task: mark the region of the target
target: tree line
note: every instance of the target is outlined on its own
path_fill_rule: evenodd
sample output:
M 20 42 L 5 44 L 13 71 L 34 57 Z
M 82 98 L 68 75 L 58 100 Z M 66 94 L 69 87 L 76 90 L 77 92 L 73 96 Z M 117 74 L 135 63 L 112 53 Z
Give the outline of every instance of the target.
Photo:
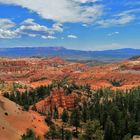
M 83 86 L 80 86 L 74 83 L 69 85 L 64 81 L 55 81 L 52 85 L 46 86 L 42 86 L 36 89 L 23 93 L 22 94 L 16 91 L 13 93 L 5 93 L 4 96 L 15 102 L 20 105 L 24 106 L 25 109 L 39 101 L 43 99 L 47 96 L 49 96 L 54 87 L 63 88 L 66 94 L 71 94 L 73 90 L 78 89 L 79 91 L 83 91 L 88 93 L 82 96 L 85 96 L 86 100 L 81 100 L 81 95 L 77 101 L 75 108 L 71 110 L 65 109 L 62 114 L 59 114 L 57 107 L 54 107 L 53 111 L 49 111 L 45 118 L 46 123 L 50 127 L 49 131 L 44 134 L 45 139 L 55 139 L 70 140 L 74 137 L 81 140 L 130 140 L 135 135 L 140 135 L 140 87 L 134 88 L 130 90 L 122 91 L 114 91 L 110 89 L 101 89 L 94 91 L 89 88 L 91 87 L 87 85 Z M 63 122 L 61 127 L 56 125 L 54 121 L 60 118 Z
M 74 109 L 70 110 L 64 109 L 63 113 L 59 116 L 59 114 L 58 113 L 56 118 L 49 113 L 46 117 L 46 121 L 47 123 L 50 127 L 50 131 L 45 134 L 46 139 L 54 139 L 70 140 L 74 137 L 81 140 L 131 140 L 134 135 L 140 135 L 140 87 L 138 87 L 133 89 L 124 91 L 113 91 L 110 89 L 102 89 L 92 92 L 92 93 L 86 100 L 77 102 L 77 106 Z M 62 127 L 55 126 L 55 122 L 54 124 L 52 120 L 53 119 L 59 119 L 57 118 L 62 119 L 63 123 Z M 67 130 L 68 132 L 67 128 L 72 128 L 74 127 L 76 129 L 70 129 L 68 134 L 67 139 L 65 137 L 65 130 Z M 52 129 L 55 127 L 56 135 L 53 134 Z

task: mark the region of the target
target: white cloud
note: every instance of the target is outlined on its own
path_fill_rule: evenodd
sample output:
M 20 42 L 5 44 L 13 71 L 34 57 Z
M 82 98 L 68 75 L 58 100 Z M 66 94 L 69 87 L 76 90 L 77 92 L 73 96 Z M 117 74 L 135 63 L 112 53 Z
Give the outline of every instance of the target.
M 69 34 L 71 35 L 66 36 L 69 38 L 75 39 L 79 38 L 75 35 Z
M 54 25 L 53 23 L 52 29 L 53 31 L 62 32 L 63 32 L 63 28 L 61 27 L 64 26 L 60 23 L 55 23 Z
M 102 19 L 98 21 L 97 20 L 97 24 L 103 27 L 107 27 L 119 25 L 123 25 L 133 22 L 136 18 L 134 13 L 139 11 L 137 10 L 126 10 L 128 11 L 124 11 L 118 14 L 112 16 L 114 17 L 110 18 L 104 19 L 102 21 Z
M 19 30 L 19 32 L 25 33 L 23 32 L 28 33 L 39 33 L 40 32 L 49 33 L 49 29 L 50 30 L 47 26 L 41 25 L 37 23 L 34 22 L 34 19 L 28 19 L 24 21 L 20 24 L 22 25 L 16 30 Z
M 103 27 L 107 27 L 119 25 L 124 25 L 132 22 L 136 20 L 136 14 L 140 13 L 140 8 L 134 9 L 132 8 L 128 10 L 120 12 L 121 13 L 114 15 L 112 12 L 112 15 L 107 15 L 107 12 L 104 12 L 105 8 L 105 3 L 103 6 L 102 0 L 34 0 L 0 0 L 0 3 L 7 4 L 17 5 L 32 11 L 33 12 L 35 12 L 43 18 L 46 19 L 50 19 L 56 22 L 50 27 L 38 23 L 33 19 L 27 19 L 21 23 L 17 25 L 12 21 L 9 19 L 0 18 L 0 38 L 14 38 L 22 36 L 37 37 L 51 39 L 55 39 L 55 34 L 64 32 L 63 25 L 63 23 L 67 22 L 74 23 L 80 22 L 82 26 L 87 27 L 91 24 Z M 68 35 L 68 38 L 77 38 L 77 36 L 73 35 Z M 118 33 L 110 33 L 112 34 L 108 34 L 109 37 Z M 91 4 L 88 3 L 93 3 Z
M 42 39 L 53 39 L 51 40 L 58 39 L 54 36 L 49 36 L 51 35 L 47 36 L 41 36 Z
M 50 19 L 56 22 L 58 24 L 53 24 L 55 32 L 56 30 L 63 33 L 63 29 L 61 27 L 61 23 L 69 22 L 70 23 L 75 23 L 79 22 L 83 24 L 83 25 L 90 24 L 99 25 L 104 27 L 108 27 L 116 25 L 124 25 L 129 23 L 135 20 L 135 12 L 140 12 L 140 9 L 131 9 L 127 11 L 123 11 L 122 13 L 115 15 L 113 15 L 113 13 L 109 15 L 108 16 L 106 11 L 105 13 L 105 7 L 107 10 L 106 4 L 102 2 L 104 1 L 102 0 L 34 0 L 0 0 L 0 3 L 7 4 L 11 4 L 20 6 L 38 14 L 39 15 L 43 18 L 46 19 Z M 28 23 L 29 21 L 29 25 L 32 21 L 30 20 L 26 22 Z M 112 17 L 108 17 L 111 15 L 112 15 Z M 91 3 L 93 4 L 88 4 Z
M 97 22 L 98 24 L 104 27 L 108 27 L 116 25 L 124 25 L 133 21 L 134 20 L 134 16 L 132 15 L 126 15 L 116 18 L 112 19 L 114 18 L 111 19 L 101 20 Z
M 88 25 L 86 24 L 82 24 L 83 27 L 88 27 Z
M 0 19 L 0 38 L 3 39 L 9 39 L 19 37 L 25 35 L 23 36 L 36 37 L 41 37 L 42 39 L 42 36 L 46 36 L 48 40 L 49 39 L 55 39 L 57 38 L 51 35 L 53 35 L 58 32 L 63 32 L 63 25 L 59 23 L 54 23 L 51 28 L 46 27 L 48 26 L 42 25 L 41 25 L 35 22 L 34 19 L 27 19 L 23 21 L 23 22 L 18 25 L 17 25 L 9 19 Z
M 94 22 L 97 18 L 101 16 L 103 12 L 103 5 L 99 4 L 94 3 L 100 0 L 34 0 L 0 0 L 0 3 L 17 5 L 30 10 L 37 13 L 37 14 L 46 19 L 50 19 L 60 23 L 69 22 L 75 23 L 76 22 L 89 23 Z M 95 4 L 91 5 L 81 5 L 83 2 L 84 4 L 89 3 L 87 2 L 91 2 Z
M 56 37 L 54 36 L 47 36 L 48 39 L 56 39 Z
M 117 31 L 115 32 L 109 33 L 108 36 L 111 36 L 119 34 L 119 32 Z
M 13 22 L 9 19 L 0 18 L 0 39 L 11 39 L 17 37 L 18 37 L 17 34 L 18 33 L 14 30 L 11 29 L 14 28 L 16 26 L 14 22 Z
M 98 2 L 102 0 L 73 0 L 73 1 L 83 3 L 92 2 L 95 3 L 93 2 Z
M 9 39 L 16 38 L 17 37 L 17 33 L 14 31 L 9 30 L 5 29 L 0 29 L 0 39 Z
M 4 29 L 8 29 L 14 27 L 15 25 L 16 24 L 9 19 L 4 18 L 0 18 L 0 28 Z
M 41 25 L 35 22 L 34 19 L 26 19 L 26 20 L 22 22 L 20 27 L 17 29 L 20 33 L 25 34 L 35 34 L 39 36 L 46 36 L 54 34 L 57 32 L 63 32 L 63 28 L 62 27 L 63 25 L 59 23 L 54 23 L 51 28 L 46 27 L 48 26 Z
M 35 34 L 28 34 L 29 37 L 37 37 L 37 35 Z

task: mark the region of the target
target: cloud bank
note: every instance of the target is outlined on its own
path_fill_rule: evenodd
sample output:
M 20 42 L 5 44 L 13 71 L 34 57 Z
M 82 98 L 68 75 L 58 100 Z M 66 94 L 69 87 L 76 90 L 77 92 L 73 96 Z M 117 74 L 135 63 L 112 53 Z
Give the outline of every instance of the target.
M 1 39 L 5 39 L 20 38 L 21 36 L 38 37 L 42 38 L 43 39 L 56 39 L 56 37 L 54 36 L 56 33 L 60 33 L 64 31 L 63 30 L 62 24 L 58 23 L 54 23 L 51 28 L 46 27 L 48 26 L 41 25 L 35 22 L 34 19 L 27 19 L 23 21 L 23 22 L 18 25 L 9 19 L 0 19 L 0 37 Z
M 0 0 L 0 3 L 6 4 L 10 4 L 20 6 L 24 8 L 26 8 L 34 12 L 35 12 L 43 18 L 46 19 L 50 19 L 54 21 L 62 23 L 67 22 L 74 23 L 79 22 L 86 23 L 90 23 L 94 21 L 100 16 L 102 15 L 103 11 L 103 5 L 101 4 L 96 4 L 101 0 Z M 88 3 L 93 3 L 89 5 L 88 4 Z

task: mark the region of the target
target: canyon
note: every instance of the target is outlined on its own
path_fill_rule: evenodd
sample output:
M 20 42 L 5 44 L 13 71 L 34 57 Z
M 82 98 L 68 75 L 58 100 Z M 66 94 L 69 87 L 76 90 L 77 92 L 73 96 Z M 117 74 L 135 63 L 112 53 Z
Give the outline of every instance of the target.
M 108 87 L 113 88 L 124 89 L 128 87 L 138 86 L 138 85 L 140 81 L 139 77 L 140 75 L 140 58 L 126 60 L 119 62 L 108 64 L 91 67 L 84 64 L 73 62 L 69 62 L 59 57 L 53 57 L 49 58 L 19 58 L 15 59 L 7 58 L 1 58 L 0 61 L 0 79 L 1 83 L 3 81 L 9 83 L 14 83 L 12 82 L 18 83 L 22 85 L 26 85 L 34 88 L 42 85 L 46 85 L 50 84 L 53 80 L 59 80 L 64 78 L 68 78 L 69 80 L 74 81 L 80 84 L 88 84 L 94 89 L 104 87 L 104 88 Z M 116 80 L 121 81 L 121 86 L 117 87 L 113 86 L 111 83 L 112 80 Z
M 20 106 L 9 100 L 4 97 L 2 93 L 11 91 L 15 88 L 22 93 L 28 90 L 32 90 L 37 88 L 41 86 L 46 86 L 50 85 L 55 81 L 60 81 L 66 79 L 69 84 L 64 85 L 68 88 L 72 82 L 82 86 L 86 85 L 90 86 L 92 90 L 97 90 L 101 88 L 108 88 L 114 90 L 127 90 L 135 87 L 140 86 L 140 57 L 129 59 L 114 63 L 102 65 L 91 67 L 85 64 L 78 63 L 74 62 L 69 62 L 59 57 L 51 57 L 49 58 L 1 58 L 0 61 L 0 114 L 0 134 L 3 139 L 8 140 L 11 136 L 13 140 L 18 140 L 22 134 L 26 131 L 27 128 L 32 128 L 36 134 L 40 136 L 42 140 L 44 139 L 43 134 L 48 131 L 48 127 L 44 121 L 44 117 L 40 114 L 47 114 L 50 108 L 57 108 L 59 114 L 63 114 L 62 113 L 65 108 L 69 110 L 75 108 L 75 102 L 78 96 L 84 100 L 86 100 L 85 92 L 78 90 L 73 90 L 71 94 L 66 95 L 64 89 L 60 88 L 55 88 L 51 91 L 50 95 L 39 101 L 35 105 L 37 111 L 33 111 L 32 108 L 33 106 L 30 107 L 29 111 L 24 111 Z

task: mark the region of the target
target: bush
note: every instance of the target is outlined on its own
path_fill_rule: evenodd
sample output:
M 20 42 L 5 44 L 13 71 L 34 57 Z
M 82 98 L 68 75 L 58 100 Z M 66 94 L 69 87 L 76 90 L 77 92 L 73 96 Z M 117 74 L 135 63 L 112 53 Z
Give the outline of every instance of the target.
M 36 136 L 33 130 L 31 129 L 27 129 L 26 133 L 21 136 L 23 138 L 20 140 L 40 140 L 40 137 Z
M 110 80 L 110 82 L 113 86 L 118 87 L 122 86 L 122 80 Z

